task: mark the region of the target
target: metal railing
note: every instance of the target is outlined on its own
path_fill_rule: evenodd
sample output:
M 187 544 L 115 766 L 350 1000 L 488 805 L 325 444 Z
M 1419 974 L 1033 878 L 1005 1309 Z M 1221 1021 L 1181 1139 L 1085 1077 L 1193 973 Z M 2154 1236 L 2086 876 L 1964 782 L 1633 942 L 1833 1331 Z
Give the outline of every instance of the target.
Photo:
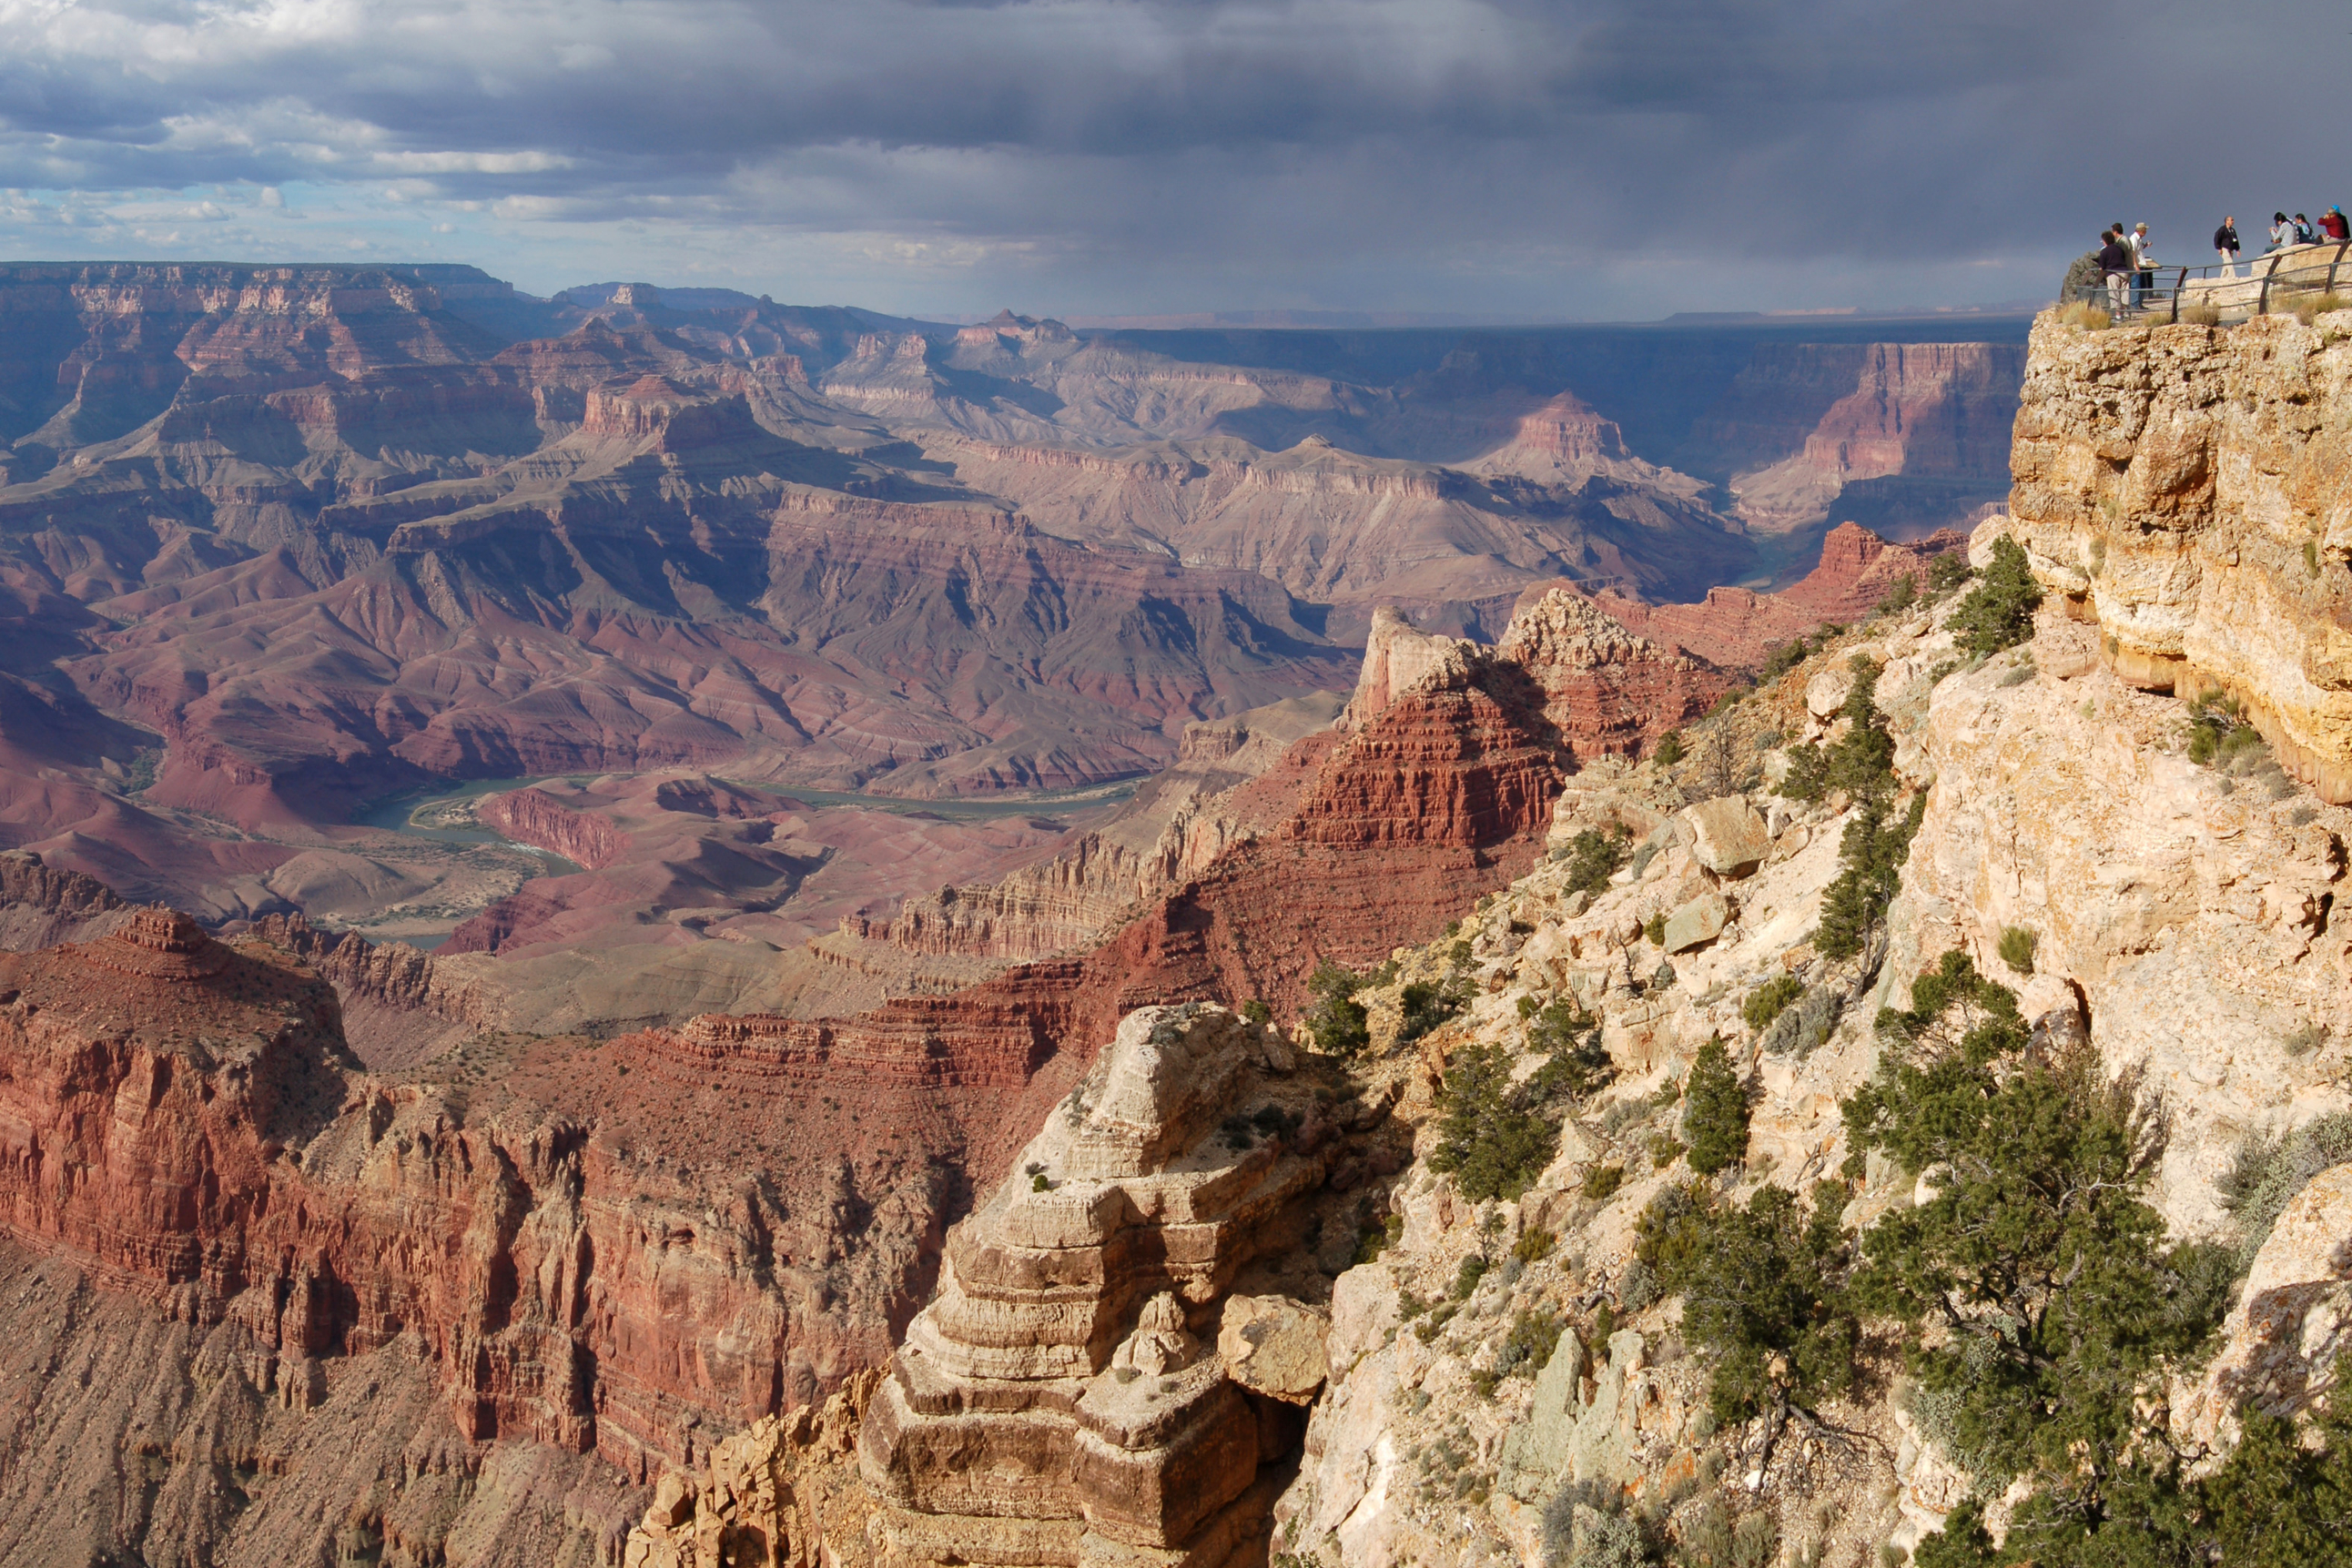
M 2313 245 L 2285 246 L 2234 264 L 2213 263 L 2198 266 L 2166 266 L 2123 275 L 2127 281 L 2121 290 L 2112 290 L 2104 279 L 2073 288 L 2066 301 L 2089 303 L 2109 310 L 2119 319 L 2181 320 L 2183 309 L 2210 308 L 2220 320 L 2241 320 L 2336 292 L 2340 280 L 2352 285 L 2352 266 L 2346 265 L 2352 242 L 2330 240 Z

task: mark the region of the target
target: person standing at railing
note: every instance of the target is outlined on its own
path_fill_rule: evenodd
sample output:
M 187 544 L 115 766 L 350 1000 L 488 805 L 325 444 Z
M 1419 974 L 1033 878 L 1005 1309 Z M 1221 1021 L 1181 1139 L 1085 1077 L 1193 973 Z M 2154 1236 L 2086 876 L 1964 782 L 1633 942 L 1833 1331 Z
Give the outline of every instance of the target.
M 2143 222 L 2136 225 L 2129 241 L 2133 256 L 2135 277 L 2131 296 L 2131 305 L 2136 309 L 2141 305 L 2145 298 L 2154 287 L 2156 262 L 2147 224 Z
M 2272 243 L 2265 255 L 2288 247 L 2296 243 L 2294 226 L 2284 212 L 2279 212 L 2274 214 L 2274 222 L 2269 232 Z
M 2110 228 L 2103 237 L 2104 243 L 2098 256 L 2098 264 L 2105 284 L 2112 311 L 2119 316 L 2126 309 L 2134 256 L 2116 228 Z
M 2352 222 L 2348 222 L 2340 207 L 2332 205 L 2320 220 L 2320 227 L 2327 239 L 2341 241 L 2352 239 Z
M 2224 223 L 2214 232 L 2213 244 L 2221 263 L 2221 277 L 2234 278 L 2237 275 L 2235 268 L 2241 255 L 2240 237 L 2234 225 L 2234 215 L 2225 216 Z

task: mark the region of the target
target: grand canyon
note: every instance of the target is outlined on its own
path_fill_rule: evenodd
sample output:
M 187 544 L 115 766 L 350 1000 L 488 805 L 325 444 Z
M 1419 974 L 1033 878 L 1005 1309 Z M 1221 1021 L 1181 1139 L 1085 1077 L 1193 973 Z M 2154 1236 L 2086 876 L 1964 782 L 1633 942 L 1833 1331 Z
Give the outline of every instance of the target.
M 1528 329 L 1075 329 L 1039 316 L 952 326 L 712 289 L 599 284 L 538 299 L 471 267 L 18 263 L 0 283 L 0 1290 L 14 1305 L 0 1363 L 0 1563 L 1187 1568 L 1948 1563 L 1973 1539 L 2095 1541 L 2124 1505 L 2049 1458 L 2041 1427 L 2000 1453 L 1934 1359 L 2032 1292 L 1912 1317 L 1877 1277 L 1974 1179 L 1886 1132 L 1909 1049 L 1945 1050 L 1944 996 L 1985 1029 L 1948 1048 L 1996 1094 L 2063 1080 L 2066 1114 L 2110 1117 L 2149 1276 L 2103 1297 L 2158 1318 L 2102 1387 L 2132 1420 L 2111 1456 L 2186 1499 L 2275 1423 L 2325 1424 L 2344 1302 L 2352 946 L 2334 907 L 2352 831 L 2350 316 L 2333 298 L 2225 326 L 2042 317 L 1752 318 Z M 1806 1302 L 1722 1306 L 1717 1274 L 1804 1275 Z

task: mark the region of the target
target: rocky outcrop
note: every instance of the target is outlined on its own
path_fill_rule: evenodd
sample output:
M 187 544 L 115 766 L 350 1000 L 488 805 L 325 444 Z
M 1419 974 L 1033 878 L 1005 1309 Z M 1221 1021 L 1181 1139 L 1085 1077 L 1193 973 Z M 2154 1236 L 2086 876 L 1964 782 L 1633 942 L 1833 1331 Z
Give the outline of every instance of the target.
M 26 952 L 97 934 L 131 906 L 98 880 L 75 872 L 54 870 L 35 856 L 17 853 L 0 854 L 0 949 Z
M 937 1297 L 914 1321 L 859 1436 L 866 1484 L 888 1505 L 879 1521 L 883 1562 L 1002 1561 L 1090 1565 L 1136 1562 L 1216 1565 L 1261 1562 L 1273 1468 L 1296 1438 L 1285 1396 L 1270 1400 L 1228 1376 L 1217 1328 L 1235 1277 L 1254 1258 L 1296 1244 L 1302 1206 L 1320 1188 L 1331 1152 L 1321 1108 L 1284 1043 L 1220 1009 L 1148 1009 L 1128 1017 L 1082 1086 L 1053 1114 L 987 1205 L 950 1234 Z
M 2100 631 L 2099 656 L 2137 686 L 2190 696 L 2210 689 L 2239 699 L 2284 763 L 2330 801 L 2352 800 L 2352 507 L 2346 500 L 2352 455 L 2342 413 L 2352 406 L 2352 319 L 2337 313 L 2305 325 L 2291 316 L 2263 316 L 2236 327 L 2141 326 L 2085 333 L 2046 316 L 2037 322 L 2016 435 L 2011 533 L 2027 549 L 2037 575 Z
M 604 819 L 562 806 L 541 789 L 527 789 L 489 796 L 477 807 L 479 821 L 513 841 L 564 857 L 586 871 L 598 871 L 615 862 L 628 847 L 626 837 Z
M 1574 756 L 1639 755 L 1665 734 L 1705 714 L 1720 697 L 1738 687 L 1737 677 L 1688 654 L 1664 649 L 1635 634 L 1595 602 L 1567 591 L 1554 591 L 1514 617 L 1498 652 L 1525 667 L 1543 692 L 1547 716 Z
M 1795 583 L 1771 593 L 1734 587 L 1714 587 L 1699 603 L 1653 605 L 1607 591 L 1591 596 L 1592 603 L 1637 635 L 1729 670 L 1753 670 L 1774 650 L 1828 623 L 1850 625 L 1867 617 L 1904 577 L 1923 587 L 1928 563 L 1935 556 L 1965 547 L 1965 536 L 1942 531 L 1908 544 L 1891 543 L 1856 524 L 1844 523 L 1826 534 L 1815 569 Z M 1521 598 L 1517 613 L 1523 613 L 1539 600 L 1533 593 Z

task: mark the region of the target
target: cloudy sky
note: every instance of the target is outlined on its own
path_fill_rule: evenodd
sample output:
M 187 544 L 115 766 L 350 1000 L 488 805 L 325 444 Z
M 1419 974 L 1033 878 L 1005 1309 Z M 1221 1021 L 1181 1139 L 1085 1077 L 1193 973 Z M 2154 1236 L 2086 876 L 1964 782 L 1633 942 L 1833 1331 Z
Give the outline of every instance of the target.
M 0 255 L 16 258 L 427 259 L 475 262 L 535 293 L 612 277 L 704 284 L 949 319 L 1013 308 L 1064 316 L 1276 308 L 1449 312 L 1488 318 L 1630 319 L 1682 309 L 1863 308 L 2035 299 L 2107 219 L 2151 221 L 2166 259 L 2197 250 L 2224 208 L 2252 235 L 2273 208 L 2352 204 L 2342 136 L 2316 133 L 2352 96 L 2352 9 L 2331 0 L 1071 0 L 957 5 L 891 0 L 0 0 Z

